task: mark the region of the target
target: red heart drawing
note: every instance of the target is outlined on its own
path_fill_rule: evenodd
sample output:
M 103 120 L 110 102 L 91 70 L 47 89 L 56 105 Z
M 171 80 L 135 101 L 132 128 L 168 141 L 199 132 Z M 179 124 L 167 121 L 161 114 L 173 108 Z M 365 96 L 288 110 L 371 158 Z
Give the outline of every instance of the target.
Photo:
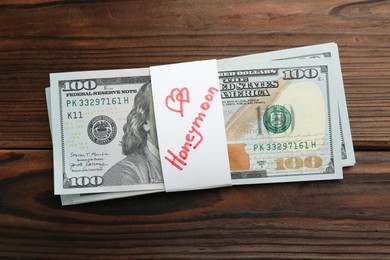
M 188 103 L 190 102 L 189 93 L 188 89 L 184 87 L 185 88 L 178 89 L 180 88 L 176 88 L 172 89 L 170 95 L 167 96 L 165 101 L 166 107 L 170 110 L 174 112 L 180 113 L 180 114 L 182 118 L 184 113 L 183 110 L 183 103 Z

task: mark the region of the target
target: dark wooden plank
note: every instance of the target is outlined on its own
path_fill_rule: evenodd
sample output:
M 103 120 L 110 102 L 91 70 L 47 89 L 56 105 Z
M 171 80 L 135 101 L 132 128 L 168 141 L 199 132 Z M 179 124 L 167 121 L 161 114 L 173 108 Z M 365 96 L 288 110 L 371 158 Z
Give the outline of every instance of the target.
M 388 149 L 390 137 L 389 101 L 390 55 L 389 24 L 390 4 L 386 1 L 244 1 L 120 1 L 77 1 L 21 0 L 17 1 L 3 1 L 0 5 L 0 99 L 0 148 L 51 148 L 43 88 L 49 84 L 49 72 L 142 67 L 177 62 L 211 58 L 221 58 L 312 44 L 334 41 L 339 44 L 353 136 L 356 149 Z
M 346 169 L 343 180 L 315 182 L 243 186 L 200 191 L 173 193 L 162 193 L 80 205 L 61 207 L 59 198 L 53 195 L 51 150 L 1 150 L 0 158 L 0 257 L 68 258 L 79 259 L 91 258 L 106 259 L 120 258 L 124 259 L 143 258 L 239 258 L 248 257 L 270 259 L 280 258 L 301 259 L 390 259 L 390 152 L 357 152 L 357 165 Z
M 345 1 L 335 0 L 318 2 L 310 1 L 297 1 L 293 3 L 280 0 L 271 2 L 250 0 L 240 1 L 211 1 L 206 0 L 194 1 L 189 0 L 173 1 L 150 1 L 135 0 L 131 1 L 47 1 L 46 3 L 35 1 L 29 3 L 4 4 L 0 5 L 5 15 L 1 17 L 1 37 L 31 38 L 38 37 L 61 38 L 76 38 L 80 37 L 99 38 L 175 35 L 191 35 L 195 33 L 199 35 L 244 34 L 256 34 L 289 32 L 293 33 L 324 34 L 330 33 L 383 35 L 387 33 L 388 14 L 390 7 L 386 1 Z M 19 22 L 8 23 L 11 18 Z

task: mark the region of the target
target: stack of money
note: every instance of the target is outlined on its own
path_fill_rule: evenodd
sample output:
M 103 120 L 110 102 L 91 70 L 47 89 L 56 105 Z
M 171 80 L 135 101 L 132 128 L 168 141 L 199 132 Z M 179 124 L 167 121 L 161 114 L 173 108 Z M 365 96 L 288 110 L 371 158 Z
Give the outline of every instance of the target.
M 355 161 L 338 50 L 336 43 L 323 44 L 217 60 L 231 174 L 232 185 L 255 184 L 342 179 L 342 167 L 355 165 Z M 77 204 L 165 191 L 157 140 L 149 68 L 135 69 L 58 73 L 50 74 L 50 87 L 45 89 L 53 142 L 55 193 L 61 195 L 62 205 Z

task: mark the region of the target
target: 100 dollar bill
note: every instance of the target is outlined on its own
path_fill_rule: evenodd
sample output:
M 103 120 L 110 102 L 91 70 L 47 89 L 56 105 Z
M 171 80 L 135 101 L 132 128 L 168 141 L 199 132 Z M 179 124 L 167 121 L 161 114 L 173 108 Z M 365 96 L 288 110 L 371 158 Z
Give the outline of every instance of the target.
M 158 151 L 158 145 L 151 142 L 146 130 L 147 124 L 154 121 L 149 69 L 134 69 L 130 70 L 121 70 L 86 72 L 62 73 L 51 74 L 51 89 L 50 93 L 51 105 L 51 118 L 56 121 L 52 125 L 53 139 L 55 194 L 75 194 L 105 192 L 134 191 L 163 190 L 164 188 Z
M 241 184 L 336 179 L 342 178 L 338 106 L 335 91 L 338 77 L 332 68 L 333 64 L 331 60 L 321 59 L 314 60 L 290 60 L 253 65 L 246 63 L 235 63 L 225 64 L 223 69 L 220 68 L 219 73 L 224 111 L 226 132 L 228 144 L 230 167 L 232 171 L 233 184 Z
M 155 190 L 129 191 L 119 192 L 113 192 L 95 193 L 77 194 L 73 194 L 61 195 L 61 205 L 70 205 L 86 203 L 107 200 L 111 199 L 127 197 L 143 195 L 153 193 L 165 191 L 162 189 L 157 189 Z M 49 114 L 49 121 L 50 129 L 52 128 L 51 111 L 50 86 L 45 89 L 45 94 L 47 103 L 47 107 Z
M 266 62 L 285 60 L 299 60 L 326 59 L 332 61 L 332 68 L 334 77 L 337 77 L 337 84 L 335 93 L 338 105 L 339 123 L 339 129 L 341 136 L 341 146 L 340 150 L 342 158 L 342 166 L 350 166 L 354 165 L 356 161 L 355 158 L 347 107 L 345 94 L 341 71 L 340 60 L 339 58 L 338 47 L 336 43 L 327 43 L 315 45 L 281 50 L 235 57 L 218 60 L 218 65 L 220 70 L 225 70 L 226 66 L 230 66 L 236 63 L 238 67 L 242 64 L 256 66 L 260 66 Z

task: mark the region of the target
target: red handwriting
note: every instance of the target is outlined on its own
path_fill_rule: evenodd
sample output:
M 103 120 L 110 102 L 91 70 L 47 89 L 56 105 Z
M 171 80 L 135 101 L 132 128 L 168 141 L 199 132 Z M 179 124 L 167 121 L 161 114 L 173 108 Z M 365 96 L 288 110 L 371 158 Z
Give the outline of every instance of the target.
M 179 89 L 180 88 L 174 88 L 173 90 L 172 88 L 170 95 L 167 96 L 165 100 L 165 104 L 168 109 L 174 112 L 176 112 L 180 113 L 181 117 L 183 117 L 183 103 L 189 103 L 190 101 L 189 96 L 189 92 L 187 88 L 183 88 Z
M 220 91 L 216 88 L 210 87 L 206 95 L 204 96 L 205 102 L 200 104 L 200 108 L 203 112 L 199 112 L 197 116 L 195 117 L 189 130 L 183 139 L 185 139 L 184 144 L 180 147 L 180 151 L 176 154 L 169 149 L 166 151 L 169 155 L 164 157 L 168 162 L 179 170 L 182 171 L 187 164 L 186 160 L 187 160 L 191 151 L 196 149 L 204 140 L 203 135 L 200 130 L 201 124 L 206 116 L 205 112 L 210 109 L 211 105 L 210 104 L 214 97 L 214 94 Z

